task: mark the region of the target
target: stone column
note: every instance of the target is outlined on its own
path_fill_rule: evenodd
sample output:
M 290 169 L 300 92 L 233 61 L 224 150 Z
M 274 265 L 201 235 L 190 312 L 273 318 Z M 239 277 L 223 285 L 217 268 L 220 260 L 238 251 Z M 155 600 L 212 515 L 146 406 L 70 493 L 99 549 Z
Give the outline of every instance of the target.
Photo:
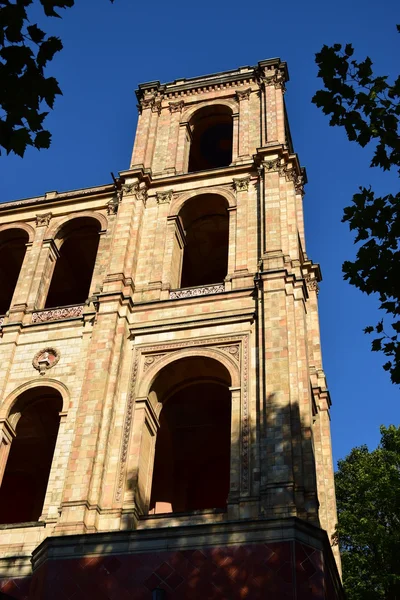
M 233 275 L 233 274 L 236 269 L 236 249 L 237 239 L 236 235 L 237 219 L 237 207 L 233 206 L 228 208 L 229 222 L 229 237 L 228 260 L 228 270 L 227 272 L 229 276 Z
M 251 90 L 250 88 L 243 90 L 239 90 L 235 93 L 239 102 L 239 125 L 238 148 L 238 158 L 249 158 L 249 102 Z
M 134 412 L 129 449 L 129 453 L 125 477 L 125 490 L 123 502 L 123 509 L 125 513 L 130 513 L 134 523 L 138 515 L 143 514 L 147 511 L 150 502 L 156 438 L 157 432 L 159 428 L 159 422 L 149 398 L 135 398 Z
M 157 212 L 156 229 L 152 257 L 152 267 L 149 276 L 149 285 L 154 289 L 161 289 L 162 285 L 163 267 L 165 247 L 166 242 L 167 220 L 170 206 L 173 196 L 173 190 L 168 190 L 168 191 L 156 193 L 156 199 L 158 208 Z
M 12 440 L 16 437 L 16 432 L 7 419 L 1 419 L 0 422 L 0 487 L 3 478 L 11 446 Z
M 267 70 L 263 81 L 264 85 L 266 120 L 266 145 L 276 143 L 284 145 L 286 141 L 285 130 L 285 120 L 283 94 L 285 90 L 283 73 L 277 68 L 272 70 Z
M 149 133 L 150 125 L 152 114 L 152 110 L 155 100 L 155 95 L 150 93 L 151 94 L 146 94 L 140 103 L 140 112 L 131 162 L 131 168 L 134 166 L 144 166 L 145 164 Z
M 231 395 L 231 449 L 230 472 L 230 488 L 228 504 L 237 503 L 239 500 L 241 492 L 240 488 L 241 464 L 241 391 L 239 387 L 230 387 Z
M 178 288 L 180 286 L 183 257 L 185 242 L 185 234 L 179 216 L 171 216 L 167 218 L 166 239 L 162 272 L 162 286 L 163 288 L 162 299 L 168 299 L 170 289 Z
M 177 101 L 175 102 L 169 102 L 170 122 L 167 150 L 167 158 L 165 172 L 171 174 L 175 174 L 176 172 L 177 154 L 179 142 L 178 141 L 180 127 L 179 126 L 180 118 L 184 105 L 184 101 Z
M 188 171 L 188 166 L 190 149 L 191 137 L 190 128 L 188 122 L 182 122 L 179 127 L 178 138 L 178 142 L 176 154 L 176 173 L 178 174 L 183 173 Z
M 157 128 L 160 112 L 161 114 L 161 99 L 156 99 L 153 104 L 151 108 L 151 112 L 150 119 L 147 136 L 147 142 L 145 154 L 144 163 L 143 163 L 145 168 L 152 168 L 154 150 L 157 137 Z
M 233 179 L 233 183 L 237 199 L 237 212 L 236 235 L 236 260 L 235 271 L 243 271 L 247 272 L 248 268 L 247 263 L 247 246 L 248 232 L 247 227 L 248 223 L 247 214 L 248 193 L 250 177 L 244 177 L 246 178 Z

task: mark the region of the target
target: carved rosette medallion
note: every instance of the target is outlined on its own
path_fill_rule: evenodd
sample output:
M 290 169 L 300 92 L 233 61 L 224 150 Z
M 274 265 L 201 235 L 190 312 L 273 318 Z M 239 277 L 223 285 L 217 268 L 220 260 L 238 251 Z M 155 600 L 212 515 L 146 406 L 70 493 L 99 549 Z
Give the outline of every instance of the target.
M 146 372 L 151 366 L 157 362 L 166 355 L 164 354 L 166 353 L 163 353 L 159 354 L 147 355 L 144 360 L 143 367 L 143 371 Z
M 50 369 L 55 366 L 58 362 L 60 358 L 60 352 L 53 347 L 49 347 L 43 349 L 36 353 L 33 359 L 32 364 L 35 369 L 39 371 L 40 375 L 45 375 L 46 371 Z
M 220 346 L 219 349 L 227 353 L 232 357 L 238 362 L 239 362 L 240 358 L 240 353 L 239 344 L 233 344 L 235 345 L 224 346 Z
M 43 226 L 47 227 L 49 224 L 52 217 L 52 212 L 47 212 L 49 213 L 41 214 L 42 215 L 37 214 L 36 217 L 36 226 L 39 227 Z
M 250 177 L 244 177 L 246 178 L 233 179 L 233 186 L 236 192 L 248 191 L 249 184 L 250 180 Z

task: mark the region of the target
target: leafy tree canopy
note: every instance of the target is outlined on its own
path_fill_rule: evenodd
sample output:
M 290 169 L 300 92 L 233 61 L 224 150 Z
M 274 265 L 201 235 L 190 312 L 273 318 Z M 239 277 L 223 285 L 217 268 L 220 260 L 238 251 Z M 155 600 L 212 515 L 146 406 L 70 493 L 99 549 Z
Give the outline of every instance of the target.
M 330 117 L 330 125 L 344 127 L 349 140 L 357 143 L 363 147 L 371 143 L 374 149 L 370 166 L 388 171 L 395 168 L 400 173 L 399 117 L 400 113 L 400 76 L 390 83 L 387 76 L 374 74 L 372 68 L 373 64 L 369 57 L 360 62 L 353 59 L 354 50 L 351 44 L 344 45 L 335 44 L 331 47 L 325 46 L 316 55 L 316 62 L 319 68 L 318 76 L 323 80 L 324 88 L 315 94 L 312 101 Z M 383 319 L 374 326 L 367 326 L 364 331 L 369 334 L 375 331 L 378 335 L 372 342 L 372 351 L 382 351 L 389 359 L 383 367 L 390 373 L 392 383 L 400 383 L 400 193 L 378 196 L 370 187 L 362 186 L 352 199 L 352 204 L 344 209 L 343 222 L 348 222 L 351 230 L 356 232 L 355 243 L 360 243 L 354 262 L 345 261 L 343 265 L 344 278 L 367 294 L 378 293 L 381 308 L 388 314 L 389 329 L 384 329 Z
M 52 110 L 56 96 L 62 93 L 55 77 L 45 77 L 45 67 L 63 47 L 61 40 L 57 37 L 48 35 L 34 23 L 30 22 L 27 9 L 35 0 L 0 0 L 0 154 L 2 149 L 8 154 L 12 152 L 22 157 L 28 145 L 38 149 L 50 147 L 51 133 L 43 127 L 43 122 L 48 112 L 45 107 Z M 60 17 L 59 10 L 74 7 L 74 0 L 37 0 L 43 8 L 44 14 L 48 17 Z
M 335 537 L 341 551 L 343 566 L 343 581 L 348 600 L 395 600 L 400 599 L 400 429 L 392 425 L 387 428 L 381 426 L 381 442 L 377 449 L 371 452 L 364 446 L 354 448 L 346 458 L 338 462 L 338 470 L 335 476 L 336 492 L 338 511 L 338 523 Z

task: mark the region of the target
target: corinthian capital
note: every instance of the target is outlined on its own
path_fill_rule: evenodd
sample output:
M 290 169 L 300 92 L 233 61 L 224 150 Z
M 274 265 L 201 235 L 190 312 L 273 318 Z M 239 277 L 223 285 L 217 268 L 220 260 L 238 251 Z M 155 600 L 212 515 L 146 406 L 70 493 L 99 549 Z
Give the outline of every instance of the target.
M 173 113 L 182 112 L 182 110 L 184 106 L 184 101 L 180 100 L 182 101 L 170 102 L 169 103 L 169 109 L 170 113 Z
M 251 88 L 249 88 L 245 90 L 237 90 L 236 92 L 236 96 L 239 102 L 245 100 L 249 100 L 251 92 Z

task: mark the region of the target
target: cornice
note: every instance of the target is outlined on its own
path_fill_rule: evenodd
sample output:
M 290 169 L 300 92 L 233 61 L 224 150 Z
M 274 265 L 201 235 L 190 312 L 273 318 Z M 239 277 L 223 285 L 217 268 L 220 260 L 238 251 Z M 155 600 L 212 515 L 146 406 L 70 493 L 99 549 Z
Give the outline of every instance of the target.
M 273 58 L 261 61 L 255 66 L 245 66 L 237 69 L 191 78 L 184 78 L 162 84 L 158 81 L 154 81 L 142 84 L 141 83 L 136 91 L 136 95 L 140 104 L 144 101 L 146 102 L 152 98 L 176 98 L 180 96 L 195 94 L 204 93 L 217 89 L 225 89 L 236 86 L 238 83 L 245 84 L 253 82 L 260 83 L 260 78 L 266 75 L 272 70 L 279 72 L 283 82 L 290 80 L 286 63 L 279 58 Z
M 76 199 L 83 198 L 90 196 L 108 195 L 115 190 L 115 184 L 106 184 L 99 186 L 74 190 L 63 192 L 52 191 L 46 193 L 42 196 L 18 200 L 6 202 L 0 204 L 0 211 L 15 210 L 16 208 L 33 206 L 38 205 L 46 205 L 55 203 L 61 203 L 67 201 L 75 201 Z

